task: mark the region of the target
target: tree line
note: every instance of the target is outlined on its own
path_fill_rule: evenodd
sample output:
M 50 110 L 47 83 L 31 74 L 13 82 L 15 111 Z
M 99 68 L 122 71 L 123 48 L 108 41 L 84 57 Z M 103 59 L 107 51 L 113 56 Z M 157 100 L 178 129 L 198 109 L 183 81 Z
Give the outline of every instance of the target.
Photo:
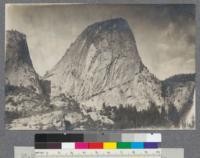
M 103 103 L 103 107 L 101 111 L 101 114 L 107 116 L 107 117 L 115 122 L 113 128 L 123 129 L 126 128 L 135 128 L 150 127 L 154 126 L 161 127 L 166 127 L 167 125 L 171 125 L 178 126 L 180 121 L 180 117 L 177 108 L 172 104 L 168 105 L 168 108 L 156 106 L 156 104 L 152 102 L 151 102 L 149 107 L 147 109 L 141 110 L 139 112 L 135 106 L 129 105 L 123 106 L 122 104 L 117 107 L 115 106 L 108 106 Z

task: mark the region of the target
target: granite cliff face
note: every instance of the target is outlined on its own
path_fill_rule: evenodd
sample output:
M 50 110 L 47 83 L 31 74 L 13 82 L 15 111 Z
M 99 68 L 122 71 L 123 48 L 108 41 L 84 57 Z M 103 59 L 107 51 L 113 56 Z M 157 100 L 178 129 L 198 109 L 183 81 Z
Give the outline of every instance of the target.
M 158 105 L 162 106 L 164 102 L 161 96 L 161 82 L 152 74 L 148 70 L 143 64 L 137 50 L 136 42 L 132 32 L 126 20 L 118 18 L 96 23 L 87 27 L 78 37 L 75 42 L 71 44 L 71 45 L 63 57 L 53 69 L 46 74 L 45 79 L 50 80 L 51 82 L 52 96 L 56 96 L 63 92 L 66 96 L 71 96 L 80 101 L 88 105 L 99 107 L 104 103 L 108 105 L 131 104 L 140 109 L 146 109 L 150 102 L 154 102 Z
M 33 115 L 36 113 L 47 110 L 49 106 L 46 106 L 46 101 L 44 92 L 41 81 L 40 82 L 39 76 L 36 72 L 33 66 L 28 47 L 25 35 L 17 31 L 6 31 L 6 50 L 5 73 L 5 79 L 6 83 L 5 88 L 5 99 L 6 107 L 5 105 L 6 117 L 6 122 L 10 122 L 10 121 L 19 117 L 23 117 Z
M 170 77 L 162 82 L 162 88 L 163 96 L 165 100 L 165 105 L 167 105 L 167 109 L 169 105 L 174 105 L 176 108 L 181 121 L 180 122 L 180 126 L 184 127 L 185 126 L 190 125 L 194 125 L 195 119 L 195 74 L 181 74 L 177 75 Z
M 38 93 L 42 93 L 41 87 L 40 86 L 39 77 L 34 68 L 31 60 L 25 35 L 19 32 L 15 31 L 7 31 L 6 34 L 6 63 L 5 68 L 6 84 L 9 85 L 25 87 L 33 90 Z

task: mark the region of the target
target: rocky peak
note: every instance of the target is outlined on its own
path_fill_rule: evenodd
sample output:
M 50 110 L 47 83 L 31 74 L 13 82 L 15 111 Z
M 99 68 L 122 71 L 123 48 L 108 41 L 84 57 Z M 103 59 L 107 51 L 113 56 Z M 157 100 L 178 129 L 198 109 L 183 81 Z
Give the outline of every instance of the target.
M 26 35 L 24 35 L 24 34 L 14 30 L 11 30 L 6 32 L 6 63 L 7 61 L 9 65 L 9 62 L 17 62 L 22 64 L 25 63 L 30 64 L 28 65 L 33 66 L 30 56 L 26 40 Z M 11 60 L 14 59 L 16 60 Z
M 148 105 L 148 101 L 143 99 L 146 95 L 151 99 L 158 100 L 160 106 L 162 103 L 161 99 L 157 99 L 160 93 L 160 83 L 157 83 L 157 79 L 151 74 L 143 64 L 137 50 L 136 42 L 127 21 L 121 18 L 113 19 L 95 23 L 87 27 L 70 46 L 63 57 L 53 69 L 46 75 L 46 79 L 51 80 L 52 92 L 53 97 L 62 93 L 72 96 L 79 100 L 97 100 L 92 102 L 92 104 L 102 104 L 102 102 L 115 105 L 131 103 L 136 104 L 133 100 L 142 100 L 142 104 Z M 138 83 L 141 77 L 146 79 L 149 83 Z M 154 87 L 155 95 L 153 93 L 153 89 L 143 92 L 150 85 Z M 136 94 L 137 90 L 142 94 Z M 137 103 L 139 107 L 141 103 Z
M 42 91 L 40 85 L 39 77 L 35 70 L 34 69 L 29 52 L 28 46 L 27 44 L 26 37 L 24 34 L 14 30 L 12 30 L 6 32 L 6 68 L 5 66 L 6 72 L 6 84 L 15 86 L 19 86 L 28 88 L 33 90 L 37 92 L 37 93 L 41 93 Z
M 119 31 L 119 32 L 130 31 L 129 25 L 127 21 L 125 19 L 121 18 L 117 18 L 113 19 L 107 20 L 101 22 L 97 22 L 93 24 L 88 26 L 85 30 L 86 31 L 82 31 L 84 32 L 82 33 L 87 35 L 89 33 L 93 34 L 95 37 L 95 34 L 102 33 L 102 32 L 106 32 Z
M 113 19 L 100 22 L 97 22 L 93 24 L 88 26 L 80 35 L 77 40 L 85 40 L 89 47 L 93 44 L 98 49 L 112 49 L 118 45 L 118 47 L 121 46 L 123 48 L 127 46 L 128 46 L 128 44 L 132 45 L 136 48 L 135 40 L 132 32 L 127 21 L 125 19 L 121 18 L 115 18 L 117 19 Z M 138 59 L 139 58 L 140 58 L 137 50 L 133 52 L 132 53 L 132 54 L 136 54 Z M 120 52 L 115 51 L 113 51 L 109 53 L 118 53 Z M 123 53 L 127 52 L 124 50 L 123 50 Z M 123 54 L 122 53 L 122 52 L 119 53 Z

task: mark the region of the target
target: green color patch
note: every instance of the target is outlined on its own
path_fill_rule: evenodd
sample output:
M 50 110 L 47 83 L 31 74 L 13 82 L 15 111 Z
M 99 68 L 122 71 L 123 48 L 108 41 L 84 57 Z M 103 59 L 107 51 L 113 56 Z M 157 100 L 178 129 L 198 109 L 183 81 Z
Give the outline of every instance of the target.
M 117 149 L 131 149 L 131 142 L 118 142 L 117 145 Z

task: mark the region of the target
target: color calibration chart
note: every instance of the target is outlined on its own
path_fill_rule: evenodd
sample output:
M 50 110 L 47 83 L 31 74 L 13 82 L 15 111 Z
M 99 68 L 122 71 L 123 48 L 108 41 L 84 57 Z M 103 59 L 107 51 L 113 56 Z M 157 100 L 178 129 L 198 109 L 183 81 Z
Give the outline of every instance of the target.
M 148 133 L 133 134 L 127 133 L 122 134 L 110 134 L 96 135 L 88 134 L 90 135 L 78 134 L 35 134 L 35 158 L 75 158 L 75 157 L 80 158 L 112 158 L 116 157 L 123 158 L 161 158 L 161 150 L 160 146 L 161 140 L 161 134 L 157 133 L 150 134 Z

